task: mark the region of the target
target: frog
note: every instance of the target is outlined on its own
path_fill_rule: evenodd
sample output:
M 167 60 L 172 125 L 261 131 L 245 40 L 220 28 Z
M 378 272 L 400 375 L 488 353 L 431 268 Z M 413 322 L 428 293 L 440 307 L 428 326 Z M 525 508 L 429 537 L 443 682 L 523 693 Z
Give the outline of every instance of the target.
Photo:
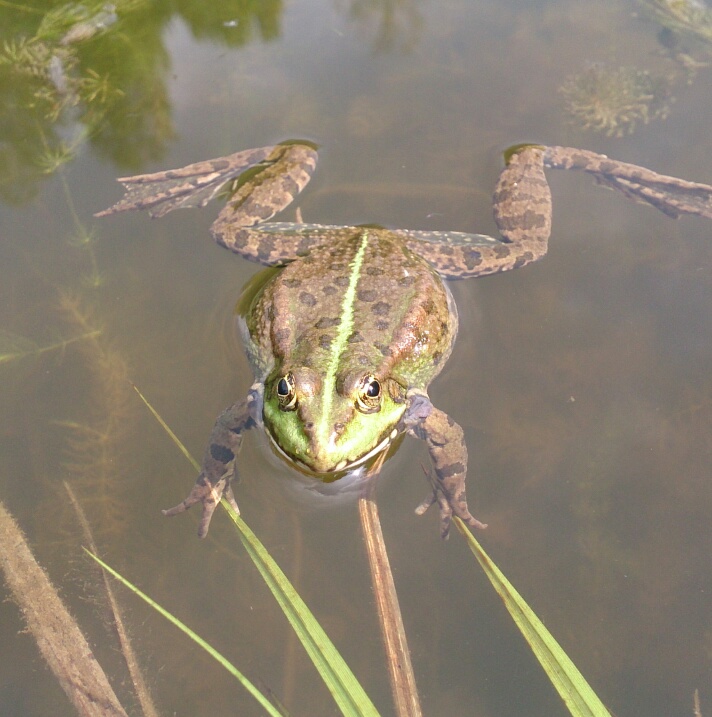
M 198 537 L 206 537 L 213 513 L 223 497 L 240 514 L 232 489 L 237 477 L 237 459 L 244 435 L 253 428 L 264 432 L 277 453 L 299 470 L 328 482 L 359 470 L 371 460 L 384 455 L 404 433 L 425 443 L 430 459 L 428 494 L 415 510 L 422 515 L 433 505 L 438 505 L 440 535 L 446 539 L 454 516 L 475 529 L 488 527 L 470 513 L 466 493 L 468 454 L 462 426 L 431 402 L 427 390 L 450 356 L 458 331 L 458 312 L 447 282 L 518 269 L 545 256 L 552 226 L 552 198 L 544 169 L 580 170 L 627 197 L 650 204 L 671 217 L 692 214 L 712 218 L 712 186 L 669 177 L 586 150 L 523 143 L 509 149 L 493 195 L 493 209 L 499 237 L 461 232 L 391 229 L 375 225 L 345 226 L 269 220 L 289 206 L 309 182 L 317 165 L 318 148 L 308 141 L 298 140 L 242 151 L 172 170 L 120 178 L 127 194 L 97 217 L 134 209 L 147 209 L 153 218 L 178 208 L 204 206 L 221 192 L 229 197 L 209 230 L 217 243 L 248 260 L 277 269 L 252 296 L 240 321 L 242 338 L 254 378 L 246 396 L 223 411 L 212 429 L 198 478 L 186 499 L 162 513 L 170 517 L 201 504 Z

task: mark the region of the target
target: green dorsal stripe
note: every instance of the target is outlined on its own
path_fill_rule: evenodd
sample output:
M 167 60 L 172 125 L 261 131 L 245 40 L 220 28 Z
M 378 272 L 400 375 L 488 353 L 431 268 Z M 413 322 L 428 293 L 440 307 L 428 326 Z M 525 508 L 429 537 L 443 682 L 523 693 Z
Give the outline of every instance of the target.
M 356 298 L 356 291 L 362 268 L 363 260 L 369 239 L 367 230 L 363 230 L 360 236 L 360 243 L 352 261 L 349 266 L 349 284 L 344 294 L 341 309 L 341 320 L 335 340 L 331 343 L 331 351 L 328 364 L 323 379 L 322 408 L 319 421 L 318 432 L 320 443 L 326 447 L 331 430 L 331 412 L 336 382 L 336 376 L 342 354 L 346 348 L 348 339 L 353 330 L 354 320 L 354 306 Z

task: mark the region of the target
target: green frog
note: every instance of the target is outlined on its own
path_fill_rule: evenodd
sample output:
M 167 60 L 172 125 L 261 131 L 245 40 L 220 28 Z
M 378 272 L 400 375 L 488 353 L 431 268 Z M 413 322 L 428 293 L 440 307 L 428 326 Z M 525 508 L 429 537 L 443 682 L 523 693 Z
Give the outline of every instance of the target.
M 156 217 L 179 207 L 203 206 L 230 182 L 230 197 L 210 230 L 218 243 L 249 260 L 281 268 L 255 292 L 241 322 L 243 339 L 255 379 L 246 397 L 221 413 L 211 433 L 199 477 L 187 498 L 163 514 L 171 516 L 202 503 L 199 537 L 206 536 L 213 512 L 223 496 L 238 510 L 231 485 L 236 476 L 236 458 L 246 430 L 263 428 L 276 450 L 297 468 L 330 481 L 383 454 L 404 433 L 426 442 L 431 461 L 430 492 L 416 510 L 420 515 L 437 502 L 442 536 L 447 537 L 453 514 L 475 528 L 487 527 L 469 511 L 465 489 L 468 456 L 461 426 L 431 403 L 427 389 L 449 358 L 458 330 L 457 310 L 445 281 L 485 275 L 521 267 L 545 255 L 551 227 L 551 196 L 544 168 L 579 169 L 632 198 L 649 203 L 671 216 L 689 213 L 712 217 L 712 187 L 660 175 L 646 169 L 573 148 L 520 145 L 509 150 L 494 195 L 494 214 L 500 238 L 468 233 L 386 229 L 375 226 L 338 226 L 268 221 L 290 204 L 309 181 L 317 163 L 316 147 L 306 142 L 292 142 L 240 152 L 170 171 L 119 179 L 129 191 L 120 202 L 96 216 L 145 207 Z

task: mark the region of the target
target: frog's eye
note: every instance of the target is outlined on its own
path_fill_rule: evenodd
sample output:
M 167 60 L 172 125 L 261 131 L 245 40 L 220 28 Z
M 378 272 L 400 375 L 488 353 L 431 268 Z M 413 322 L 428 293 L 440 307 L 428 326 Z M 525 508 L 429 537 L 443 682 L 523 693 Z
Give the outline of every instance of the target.
M 276 392 L 280 409 L 284 411 L 294 410 L 296 407 L 296 397 L 295 382 L 293 374 L 289 371 L 285 376 L 281 377 L 277 383 Z
M 357 398 L 356 405 L 359 410 L 364 413 L 372 413 L 380 410 L 381 400 L 381 385 L 378 379 L 374 376 L 369 374 L 363 377 L 357 390 Z

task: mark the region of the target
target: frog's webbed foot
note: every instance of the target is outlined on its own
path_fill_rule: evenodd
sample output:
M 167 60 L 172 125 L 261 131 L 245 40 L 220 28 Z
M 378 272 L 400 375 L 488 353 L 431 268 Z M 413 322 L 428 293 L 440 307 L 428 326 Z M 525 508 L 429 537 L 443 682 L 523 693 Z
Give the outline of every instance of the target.
M 443 539 L 448 537 L 452 517 L 456 516 L 472 527 L 483 528 L 488 527 L 472 515 L 468 508 L 465 487 L 465 480 L 467 468 L 467 449 L 461 427 L 443 412 L 434 407 L 426 395 L 417 393 L 411 393 L 405 420 L 406 431 L 427 443 L 433 467 L 428 473 L 432 486 L 432 492 L 416 509 L 417 514 L 421 515 L 431 506 L 437 502 L 440 512 L 440 532 Z
M 222 497 L 226 498 L 236 512 L 240 512 L 234 497 L 230 482 L 234 474 L 234 467 L 230 467 L 230 469 L 214 483 L 202 471 L 187 498 L 173 508 L 161 511 L 163 515 L 169 517 L 182 513 L 197 503 L 202 503 L 203 510 L 198 529 L 198 537 L 202 538 L 206 536 L 212 516 Z
M 550 146 L 544 150 L 543 159 L 546 167 L 558 169 L 573 169 L 580 170 L 592 175 L 598 183 L 623 193 L 626 197 L 650 204 L 667 215 L 676 218 L 682 214 L 692 214 L 712 219 L 712 186 L 659 174 L 646 168 L 611 159 L 606 156 L 589 151 L 566 147 Z
M 201 538 L 206 536 L 212 516 L 222 497 L 226 498 L 236 512 L 240 512 L 234 497 L 231 485 L 236 476 L 235 460 L 242 441 L 242 434 L 254 426 L 259 409 L 260 396 L 259 389 L 253 386 L 247 399 L 239 402 L 227 409 L 219 416 L 211 433 L 209 443 L 205 453 L 201 471 L 189 495 L 182 502 L 170 509 L 162 511 L 165 516 L 172 516 L 183 512 L 200 502 L 204 506 L 197 534 Z
M 416 515 L 423 515 L 433 504 L 438 503 L 440 518 L 440 534 L 443 539 L 448 539 L 453 515 L 458 517 L 470 526 L 481 529 L 487 528 L 487 524 L 483 523 L 470 514 L 465 494 L 465 477 L 464 473 L 453 481 L 449 487 L 431 471 L 427 471 L 427 476 L 432 486 L 432 491 L 415 509 Z
M 241 151 L 230 155 L 191 164 L 181 168 L 154 173 L 119 178 L 126 191 L 124 197 L 110 208 L 96 213 L 95 217 L 102 217 L 125 211 L 146 209 L 154 219 L 163 216 L 174 209 L 202 207 L 215 197 L 228 182 L 240 176 L 240 183 L 230 202 L 231 219 L 234 223 L 249 226 L 266 220 L 288 205 L 307 183 L 316 164 L 317 153 L 312 144 L 301 142 L 293 142 Z

